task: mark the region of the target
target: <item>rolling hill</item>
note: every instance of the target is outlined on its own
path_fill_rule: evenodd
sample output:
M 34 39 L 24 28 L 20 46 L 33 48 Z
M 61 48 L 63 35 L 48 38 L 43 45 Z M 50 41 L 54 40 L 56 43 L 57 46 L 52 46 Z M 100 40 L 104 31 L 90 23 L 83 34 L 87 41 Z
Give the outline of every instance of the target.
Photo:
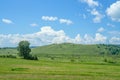
M 67 43 L 64 43 L 60 44 L 53 44 L 39 47 L 35 48 L 32 49 L 32 53 L 37 54 L 37 55 L 40 54 L 73 54 L 88 55 L 94 55 L 99 54 L 99 50 L 100 50 L 98 47 L 98 45 L 87 45 L 77 44 Z

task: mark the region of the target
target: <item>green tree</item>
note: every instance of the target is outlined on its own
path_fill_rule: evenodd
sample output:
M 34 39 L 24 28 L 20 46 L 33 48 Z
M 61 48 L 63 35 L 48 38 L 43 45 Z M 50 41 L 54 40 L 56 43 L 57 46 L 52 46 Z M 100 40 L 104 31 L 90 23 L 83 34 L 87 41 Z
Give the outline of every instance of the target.
M 109 52 L 113 55 L 118 55 L 119 53 L 119 48 L 115 47 L 116 46 L 112 46 L 109 48 Z
M 29 46 L 31 44 L 27 41 L 20 41 L 18 45 L 17 51 L 18 49 L 19 53 L 19 56 L 23 57 L 25 59 L 29 59 L 30 54 L 31 50 Z

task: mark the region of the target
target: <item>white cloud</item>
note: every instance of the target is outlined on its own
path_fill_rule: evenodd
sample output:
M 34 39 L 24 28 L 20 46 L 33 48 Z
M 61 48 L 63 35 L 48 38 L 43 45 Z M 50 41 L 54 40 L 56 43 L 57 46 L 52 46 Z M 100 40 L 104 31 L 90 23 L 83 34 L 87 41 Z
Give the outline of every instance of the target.
M 74 43 L 82 43 L 82 37 L 81 39 L 80 34 L 77 34 L 77 35 L 74 40 Z
M 105 29 L 102 27 L 100 27 L 97 31 L 99 32 L 103 32 Z
M 120 1 L 116 1 L 116 2 L 109 6 L 111 7 L 107 8 L 106 12 L 108 16 L 110 16 L 113 21 L 117 21 L 120 22 Z
M 94 23 L 100 23 L 102 18 L 105 16 L 101 14 L 95 9 L 94 8 L 91 12 L 91 14 L 95 16 L 95 18 L 93 20 Z
M 74 23 L 70 20 L 66 19 L 61 19 L 58 21 L 62 24 L 63 23 L 69 25 Z
M 111 27 L 115 27 L 116 26 L 110 23 L 107 23 L 107 26 Z
M 112 36 L 120 37 L 120 31 L 109 31 L 108 33 Z
M 49 21 L 56 21 L 58 18 L 57 17 L 49 16 L 42 16 L 42 20 Z
M 104 18 L 105 15 L 101 14 L 100 11 L 96 10 L 96 7 L 101 7 L 103 5 L 98 2 L 99 1 L 93 0 L 79 0 L 82 2 L 87 3 L 90 8 L 91 9 L 87 9 L 88 13 L 89 12 L 94 16 L 96 17 L 93 18 L 93 22 L 96 23 L 100 23 L 102 18 Z M 83 15 L 83 18 L 86 19 L 86 17 L 87 16 Z
M 37 25 L 39 24 L 33 23 L 31 24 L 30 25 L 30 26 L 35 27 L 39 26 Z
M 85 34 L 84 37 L 84 43 L 87 44 L 94 44 L 95 43 L 94 38 L 87 34 Z
M 58 18 L 59 17 L 47 16 L 42 16 L 42 20 L 49 21 L 54 21 L 58 20 Z M 70 20 L 68 19 L 64 19 L 62 18 L 60 19 L 59 20 L 59 21 L 62 25 L 62 23 L 69 25 L 74 23 Z
M 18 42 L 22 40 L 27 40 L 32 44 L 30 45 L 38 46 L 47 44 L 56 43 L 70 42 L 72 39 L 67 36 L 63 30 L 56 31 L 49 26 L 46 26 L 42 27 L 40 31 L 32 34 L 23 34 L 25 35 L 17 34 L 10 34 L 6 35 L 0 34 L 0 46 L 17 46 Z
M 59 31 L 54 30 L 51 26 L 44 26 L 42 27 L 41 27 L 40 31 L 36 32 L 37 33 L 27 34 L 7 34 L 9 35 L 0 34 L 0 47 L 11 46 L 16 46 L 18 45 L 18 41 L 19 42 L 22 40 L 28 40 L 31 44 L 33 46 L 37 46 L 49 44 L 56 43 L 62 43 L 66 42 L 80 44 L 91 44 L 102 43 L 106 43 L 107 39 L 107 37 L 102 35 L 103 34 L 97 33 L 96 32 L 95 37 L 93 37 L 87 34 L 85 34 L 83 38 L 79 35 L 81 34 L 77 34 L 75 38 L 71 38 L 67 35 L 66 34 L 63 30 L 57 30 Z M 117 37 L 112 37 L 109 42 L 111 43 L 115 43 L 116 40 L 116 45 L 118 41 L 119 43 L 117 44 L 120 44 L 120 38 L 119 36 Z
M 120 35 L 120 31 L 109 31 L 110 34 L 116 35 Z
M 108 41 L 112 44 L 120 44 L 120 37 L 113 37 Z
M 91 0 L 81 0 L 79 1 L 87 3 L 89 7 L 92 7 L 99 6 L 99 3 L 97 1 Z
M 98 43 L 105 43 L 107 39 L 107 37 L 102 35 L 103 34 L 97 33 L 96 32 L 95 41 Z
M 12 24 L 13 23 L 12 20 L 3 18 L 2 21 L 3 22 L 7 24 Z

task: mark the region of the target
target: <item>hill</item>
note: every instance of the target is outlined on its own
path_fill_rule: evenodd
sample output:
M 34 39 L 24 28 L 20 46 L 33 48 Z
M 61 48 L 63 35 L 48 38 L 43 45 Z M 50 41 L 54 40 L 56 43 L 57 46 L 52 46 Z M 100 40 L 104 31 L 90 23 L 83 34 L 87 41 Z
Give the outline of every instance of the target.
M 97 61 L 97 62 L 109 60 L 110 62 L 119 59 L 120 56 L 119 53 L 120 55 L 120 46 L 118 45 L 109 45 L 101 44 L 87 45 L 77 44 L 67 43 L 63 43 L 61 44 L 53 44 L 44 46 L 36 47 L 32 47 L 31 50 L 32 48 L 31 54 L 34 55 L 38 56 L 40 60 L 52 60 L 65 62 L 77 60 L 78 62 L 80 61 L 84 62 L 82 61 L 87 62 L 93 62 Z M 17 55 L 18 51 L 14 48 L 15 49 L 7 48 L 1 48 L 0 50 L 0 54 L 1 56 L 6 54 L 9 55 Z M 120 60 L 117 60 L 119 61 L 120 61 Z
M 62 44 L 53 44 L 45 46 L 43 46 L 32 49 L 32 52 L 36 54 L 74 54 L 89 55 L 95 55 L 99 53 L 99 47 L 98 49 L 97 45 L 88 45 L 76 44 L 68 43 L 64 43 Z
M 120 46 L 116 45 L 107 45 L 101 44 L 87 45 L 77 44 L 67 43 L 63 43 L 61 44 L 53 44 L 39 47 L 33 48 L 32 49 L 32 54 L 34 54 L 38 56 L 42 61 L 42 59 L 45 60 L 52 60 L 65 62 L 74 61 L 74 60 L 78 62 L 102 62 L 104 61 L 107 62 L 105 61 L 110 62 L 114 62 L 118 61 L 119 62 L 120 60 L 119 59 L 120 55 L 117 54 L 120 54 Z

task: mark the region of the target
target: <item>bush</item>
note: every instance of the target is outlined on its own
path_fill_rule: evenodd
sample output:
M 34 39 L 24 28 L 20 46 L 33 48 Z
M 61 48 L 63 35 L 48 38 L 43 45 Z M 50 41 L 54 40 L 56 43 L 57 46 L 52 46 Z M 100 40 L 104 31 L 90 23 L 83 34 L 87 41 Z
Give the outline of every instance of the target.
M 107 62 L 107 59 L 105 57 L 104 62 Z
M 0 55 L 1 58 L 16 58 L 16 56 L 10 54 L 8 55 Z
M 75 62 L 75 59 L 71 59 L 71 62 Z
M 38 60 L 38 57 L 36 56 L 30 55 L 25 59 L 32 60 Z
M 105 53 L 106 52 L 103 51 L 99 52 L 101 55 L 104 55 Z
M 56 58 L 52 57 L 51 56 L 51 60 L 54 60 Z
M 105 57 L 104 62 L 111 63 L 116 63 L 116 61 L 112 59 L 108 59 L 106 58 Z

